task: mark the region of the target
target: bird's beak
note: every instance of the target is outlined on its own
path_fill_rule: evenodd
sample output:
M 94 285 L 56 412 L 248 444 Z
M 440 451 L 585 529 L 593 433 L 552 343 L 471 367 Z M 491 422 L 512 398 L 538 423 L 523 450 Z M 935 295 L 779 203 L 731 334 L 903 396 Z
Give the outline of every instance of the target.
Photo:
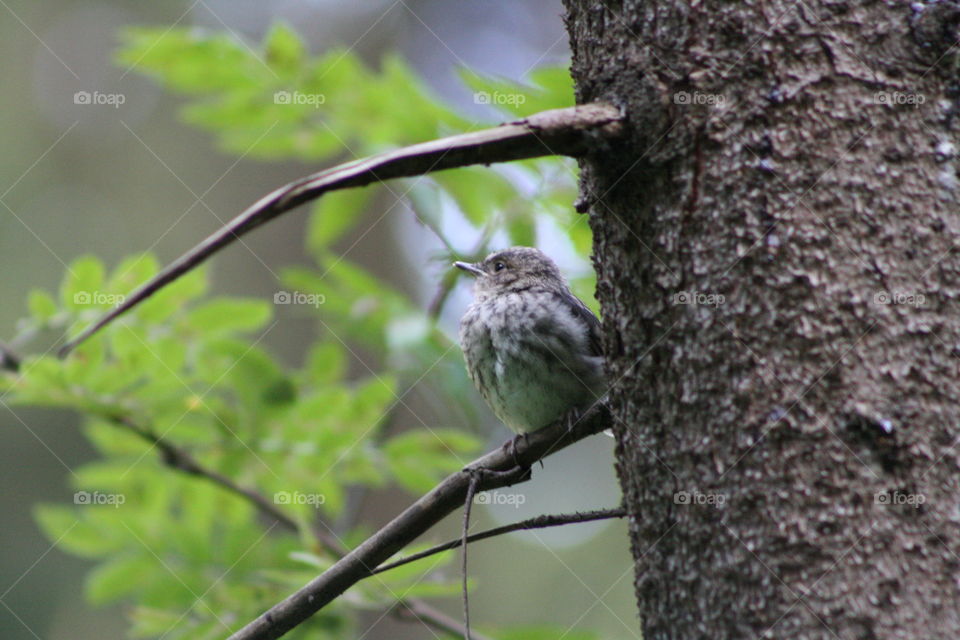
M 476 265 L 474 264 L 462 262 L 458 261 L 459 262 L 454 262 L 454 266 L 470 274 L 478 277 L 486 274 L 485 272 Z

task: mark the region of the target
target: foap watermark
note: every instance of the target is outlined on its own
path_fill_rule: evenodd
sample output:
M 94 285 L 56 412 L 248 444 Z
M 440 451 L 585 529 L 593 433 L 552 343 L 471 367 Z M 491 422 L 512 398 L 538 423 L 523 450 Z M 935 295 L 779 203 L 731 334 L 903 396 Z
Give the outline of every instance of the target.
M 894 305 L 920 307 L 924 305 L 926 299 L 923 293 L 908 291 L 888 291 L 884 290 L 875 292 L 873 299 L 874 304 L 881 305 Z
M 893 505 L 900 506 L 910 506 L 914 508 L 918 508 L 927 501 L 924 494 L 918 493 L 908 493 L 897 490 L 891 491 L 882 490 L 874 493 L 874 503 L 878 505 L 889 506 Z
M 705 93 L 697 91 L 692 92 L 680 91 L 673 94 L 673 103 L 679 105 L 695 105 L 718 106 L 723 104 L 727 98 L 722 94 Z
M 326 500 L 324 494 L 314 493 L 305 493 L 298 491 L 288 492 L 290 491 L 281 491 L 274 494 L 274 503 L 281 505 L 308 505 L 318 507 L 324 504 Z
M 891 91 L 892 92 L 878 92 L 874 94 L 873 99 L 876 104 L 882 104 L 896 106 L 909 106 L 918 107 L 926 102 L 925 94 L 919 93 Z
M 726 495 L 722 493 L 705 493 L 695 489 L 692 491 L 678 491 L 673 494 L 673 499 L 675 504 L 680 505 L 711 506 L 719 509 L 723 507 L 726 501 Z
M 689 305 L 712 306 L 717 307 L 725 303 L 725 296 L 721 294 L 709 293 L 694 291 L 678 291 L 673 296 L 673 304 L 678 305 Z
M 298 91 L 275 91 L 273 98 L 274 104 L 281 105 L 309 105 L 318 108 L 326 102 L 325 94 L 317 93 L 306 93 Z
M 76 491 L 73 497 L 74 504 L 81 505 L 110 505 L 116 508 L 125 503 L 126 499 L 124 494 L 120 493 L 106 493 L 98 491 L 89 492 L 87 491 Z
M 489 105 L 505 105 L 516 106 L 523 105 L 526 101 L 526 96 L 520 93 L 478 91 L 473 94 L 474 104 Z
M 122 304 L 126 299 L 125 295 L 109 293 L 98 291 L 79 291 L 74 293 L 73 300 L 74 304 L 84 306 L 89 305 L 102 306 L 100 305 L 118 306 Z
M 298 291 L 277 291 L 273 297 L 274 304 L 283 305 L 310 305 L 316 308 L 325 303 L 325 295 L 321 294 L 311 294 Z
M 514 506 L 514 508 L 518 508 L 526 502 L 525 494 L 519 493 L 508 493 L 496 491 L 485 491 L 474 496 L 474 504 L 497 505 L 505 505 Z
M 104 105 L 118 108 L 126 102 L 125 94 L 121 93 L 108 93 L 97 91 L 76 91 L 73 96 L 73 103 L 79 105 Z

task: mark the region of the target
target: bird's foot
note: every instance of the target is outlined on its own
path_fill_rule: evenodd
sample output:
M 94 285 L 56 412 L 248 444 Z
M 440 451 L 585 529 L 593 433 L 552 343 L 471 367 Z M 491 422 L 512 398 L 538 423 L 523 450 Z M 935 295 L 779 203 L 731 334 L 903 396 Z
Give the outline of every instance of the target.
M 523 466 L 520 461 L 517 454 L 517 444 L 522 439 L 524 447 L 528 446 L 527 433 L 520 433 L 503 444 L 503 448 L 504 452 L 510 452 L 516 467 L 521 467 Z
M 575 426 L 581 419 L 585 413 L 578 407 L 571 407 L 562 418 L 567 428 L 568 433 L 572 431 Z

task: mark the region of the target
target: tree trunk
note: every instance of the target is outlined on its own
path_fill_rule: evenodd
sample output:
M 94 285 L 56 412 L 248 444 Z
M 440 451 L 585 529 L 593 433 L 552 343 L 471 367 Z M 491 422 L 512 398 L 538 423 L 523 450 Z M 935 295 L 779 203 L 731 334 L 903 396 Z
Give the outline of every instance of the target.
M 583 162 L 582 193 L 591 215 L 618 442 L 617 467 L 631 521 L 637 601 L 646 638 L 960 638 L 960 478 L 957 442 L 960 336 L 956 152 L 953 139 L 958 105 L 955 5 L 944 2 L 917 10 L 908 3 L 801 0 L 725 3 L 566 0 L 578 101 L 606 100 L 623 108 L 629 119 L 629 142 L 594 154 Z

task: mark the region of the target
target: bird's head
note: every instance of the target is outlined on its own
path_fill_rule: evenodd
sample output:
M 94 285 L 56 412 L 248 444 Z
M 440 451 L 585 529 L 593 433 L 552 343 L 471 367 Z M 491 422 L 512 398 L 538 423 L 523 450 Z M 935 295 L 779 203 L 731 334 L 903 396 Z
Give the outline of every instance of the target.
M 566 289 L 566 284 L 556 264 L 546 255 L 538 249 L 530 247 L 515 247 L 492 253 L 481 262 L 477 263 L 454 262 L 454 266 L 476 277 L 474 291 L 476 298 L 484 298 L 500 294 L 525 290 L 533 287 L 545 289 Z

